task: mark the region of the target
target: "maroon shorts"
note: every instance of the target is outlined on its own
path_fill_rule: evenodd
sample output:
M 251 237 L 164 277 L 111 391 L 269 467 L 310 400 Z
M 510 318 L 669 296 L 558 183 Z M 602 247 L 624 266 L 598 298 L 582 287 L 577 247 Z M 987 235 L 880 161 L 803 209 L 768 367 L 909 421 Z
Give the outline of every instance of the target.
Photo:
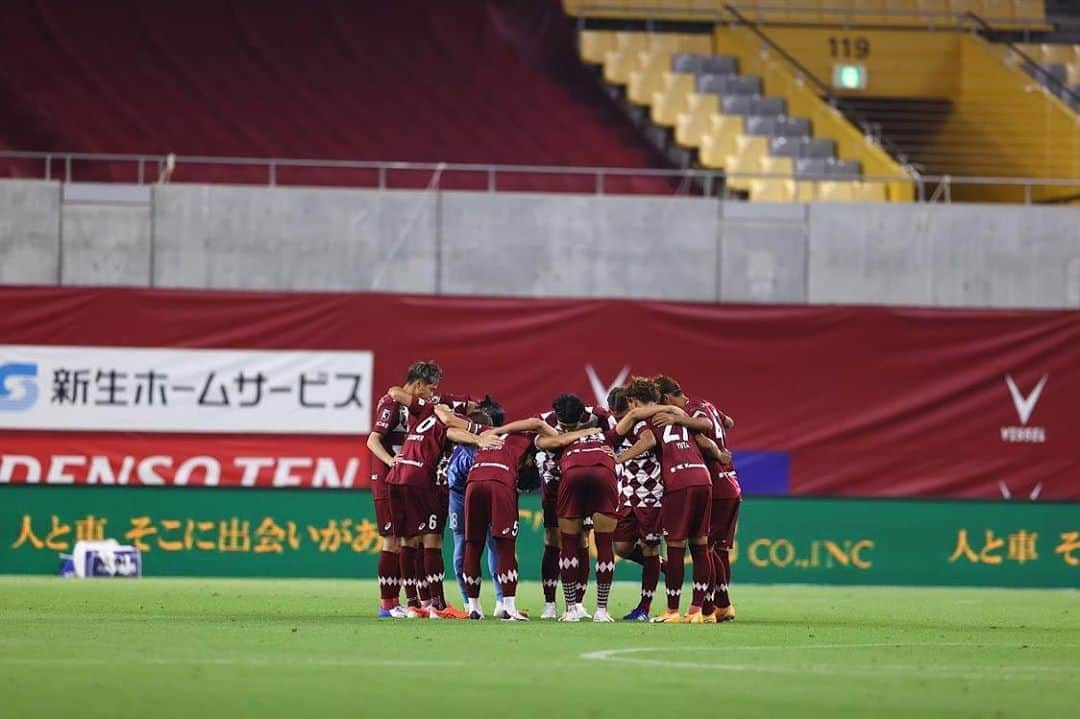
M 557 502 L 559 482 L 555 481 L 549 482 L 545 481 L 542 490 L 542 499 L 543 523 L 545 528 L 558 528 L 558 523 Z
M 662 525 L 668 540 L 679 541 L 709 536 L 710 527 L 711 507 L 711 487 L 707 485 L 689 487 L 672 492 L 667 490 L 664 495 L 661 516 Z
M 620 510 L 619 519 L 614 536 L 615 542 L 635 542 L 639 541 L 652 546 L 658 545 L 662 535 L 660 507 L 642 507 L 632 508 L 623 506 Z
M 741 502 L 741 497 L 713 499 L 712 503 L 710 528 L 709 537 L 710 543 L 721 549 L 731 549 L 733 545 Z
M 497 539 L 517 538 L 519 523 L 517 490 L 497 482 L 487 481 L 485 482 L 467 482 L 465 497 L 465 540 L 472 542 L 482 542 L 486 540 L 488 527 L 491 527 L 492 536 Z
M 395 536 L 410 538 L 426 534 L 442 534 L 448 511 L 447 505 L 440 509 L 442 493 L 433 486 L 420 487 L 412 485 L 389 484 L 389 499 L 391 520 Z
M 614 472 L 603 466 L 589 466 L 571 467 L 563 472 L 559 483 L 557 499 L 557 514 L 559 518 L 574 519 L 587 517 L 597 513 L 617 517 L 619 499 Z

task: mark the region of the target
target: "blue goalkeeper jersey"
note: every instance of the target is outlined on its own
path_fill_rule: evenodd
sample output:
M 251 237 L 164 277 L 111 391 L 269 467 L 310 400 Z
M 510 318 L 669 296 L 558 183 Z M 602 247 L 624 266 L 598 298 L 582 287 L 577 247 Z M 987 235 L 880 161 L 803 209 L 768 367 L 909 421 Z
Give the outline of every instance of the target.
M 475 460 L 476 448 L 470 445 L 456 445 L 451 457 L 447 477 L 450 489 L 463 494 L 466 487 L 467 476 Z

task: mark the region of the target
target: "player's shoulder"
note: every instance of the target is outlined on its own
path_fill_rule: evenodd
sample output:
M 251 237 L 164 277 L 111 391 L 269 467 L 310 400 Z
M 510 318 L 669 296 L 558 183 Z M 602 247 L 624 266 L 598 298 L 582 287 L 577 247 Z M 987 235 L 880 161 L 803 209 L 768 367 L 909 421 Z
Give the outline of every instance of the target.
M 547 410 L 539 413 L 536 416 L 553 428 L 558 426 L 558 421 L 554 411 L 552 410 Z

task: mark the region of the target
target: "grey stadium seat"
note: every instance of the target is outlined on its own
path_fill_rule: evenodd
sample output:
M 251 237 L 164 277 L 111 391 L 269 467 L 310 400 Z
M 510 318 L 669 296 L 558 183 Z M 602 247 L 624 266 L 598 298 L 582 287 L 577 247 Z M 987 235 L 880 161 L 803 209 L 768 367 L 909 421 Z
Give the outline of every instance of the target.
M 728 75 L 737 74 L 738 64 L 736 58 L 729 56 L 712 56 L 687 53 L 677 53 L 671 57 L 671 71 L 682 73 Z
M 754 76 L 704 74 L 697 77 L 697 92 L 705 94 L 715 94 L 721 96 L 740 96 L 761 95 L 761 79 Z
M 699 73 L 702 62 L 705 56 L 687 53 L 677 53 L 671 56 L 670 70 L 673 72 L 684 73 Z
M 795 158 L 795 177 L 801 179 L 858 179 L 861 175 L 861 164 L 857 161 L 815 157 L 816 158 Z
M 786 114 L 786 100 L 778 97 L 730 96 L 721 98 L 722 113 L 726 114 L 743 115 L 781 115 Z
M 835 144 L 832 140 L 822 139 L 775 137 L 770 140 L 770 151 L 772 155 L 796 158 L 830 158 L 835 156 Z
M 751 116 L 747 118 L 745 126 L 747 134 L 754 135 L 794 137 L 810 137 L 810 121 L 806 118 L 794 118 L 781 115 L 779 116 Z

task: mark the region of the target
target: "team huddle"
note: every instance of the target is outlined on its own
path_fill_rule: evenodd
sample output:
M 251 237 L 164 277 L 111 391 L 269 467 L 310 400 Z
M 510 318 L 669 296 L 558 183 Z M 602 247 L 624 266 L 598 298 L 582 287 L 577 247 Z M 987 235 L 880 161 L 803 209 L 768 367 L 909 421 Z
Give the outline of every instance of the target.
M 487 546 L 489 571 L 496 583 L 496 619 L 527 622 L 528 618 L 516 605 L 518 493 L 542 487 L 545 541 L 541 571 L 545 602 L 541 620 L 614 622 L 607 605 L 618 556 L 642 564 L 641 600 L 623 620 L 665 623 L 716 623 L 735 619 L 728 591 L 731 570 L 729 559 L 742 496 L 725 438 L 734 421 L 703 399 L 689 398 L 671 377 L 632 378 L 627 385 L 610 390 L 606 408 L 590 407 L 574 394 L 559 395 L 548 412 L 506 423 L 503 408 L 487 396 L 481 403 L 462 396 L 436 394 L 443 374 L 435 362 L 416 362 L 409 368 L 404 386 L 391 388 L 380 401 L 368 446 L 372 453 L 372 488 L 382 545 L 378 570 L 381 597 L 380 618 L 484 619 L 480 599 L 482 554 Z M 448 522 L 455 536 L 455 575 L 468 608 L 463 612 L 446 601 L 442 540 Z M 596 609 L 591 615 L 583 605 L 589 579 L 590 531 L 595 549 Z M 692 595 L 687 614 L 680 614 L 687 548 L 692 564 Z M 651 618 L 652 602 L 662 573 L 665 577 L 666 610 Z M 556 595 L 561 580 L 565 610 L 558 614 Z M 399 604 L 403 588 L 407 604 Z

